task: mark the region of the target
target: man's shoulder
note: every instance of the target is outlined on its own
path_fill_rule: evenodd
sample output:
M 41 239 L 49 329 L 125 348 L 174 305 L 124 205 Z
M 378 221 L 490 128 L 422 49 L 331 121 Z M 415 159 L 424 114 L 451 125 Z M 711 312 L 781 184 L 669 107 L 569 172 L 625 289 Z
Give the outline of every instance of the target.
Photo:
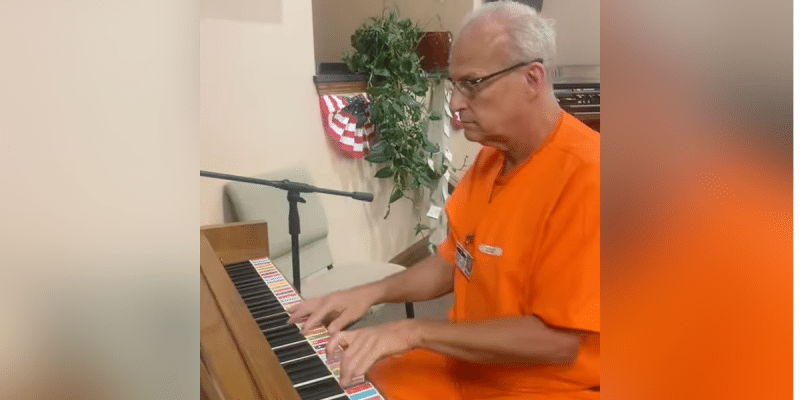
M 570 114 L 564 113 L 563 120 L 558 129 L 554 146 L 562 155 L 573 159 L 582 164 L 595 165 L 599 167 L 600 157 L 600 140 L 599 133 L 595 131 Z

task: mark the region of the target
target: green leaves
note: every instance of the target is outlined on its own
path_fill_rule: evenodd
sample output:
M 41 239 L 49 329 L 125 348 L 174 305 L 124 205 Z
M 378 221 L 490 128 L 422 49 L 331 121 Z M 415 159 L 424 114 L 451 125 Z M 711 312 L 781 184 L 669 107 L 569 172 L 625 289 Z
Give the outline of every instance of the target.
M 430 230 L 430 227 L 426 225 L 419 223 L 417 224 L 416 224 L 414 228 L 415 230 L 415 235 L 419 235 L 422 231 L 429 230 Z
M 390 204 L 405 196 L 408 191 L 431 185 L 430 169 L 427 162 L 431 154 L 439 152 L 439 148 L 427 139 L 427 121 L 441 119 L 441 114 L 437 113 L 429 116 L 424 104 L 417 100 L 427 94 L 430 83 L 420 65 L 420 59 L 415 50 L 422 36 L 422 30 L 409 19 L 400 19 L 395 9 L 378 17 L 371 18 L 357 29 L 351 37 L 351 44 L 354 50 L 346 53 L 343 59 L 354 72 L 364 74 L 369 77 L 367 92 L 371 99 L 369 110 L 370 119 L 377 129 L 379 141 L 373 145 L 366 161 L 382 165 L 374 175 L 377 179 L 392 179 L 394 186 L 389 199 Z
M 392 193 L 390 197 L 389 202 L 390 204 L 396 201 L 402 197 L 403 197 L 403 191 L 398 187 L 396 187 Z
M 430 153 L 436 153 L 440 150 L 439 149 L 438 145 L 432 143 L 426 139 L 424 145 L 424 150 Z
M 393 176 L 393 172 L 391 166 L 386 166 L 378 171 L 375 175 L 375 177 L 380 178 L 387 178 Z
M 390 152 L 371 152 L 365 159 L 370 162 L 375 163 L 381 163 L 389 161 L 391 158 L 391 154 L 388 153 Z

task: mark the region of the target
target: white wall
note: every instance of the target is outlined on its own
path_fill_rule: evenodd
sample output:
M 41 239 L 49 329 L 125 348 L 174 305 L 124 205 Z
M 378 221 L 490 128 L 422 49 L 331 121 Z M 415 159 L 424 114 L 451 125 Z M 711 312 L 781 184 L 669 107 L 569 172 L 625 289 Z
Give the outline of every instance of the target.
M 323 132 L 316 91 L 312 79 L 315 72 L 311 0 L 282 1 L 280 17 L 270 16 L 251 21 L 202 18 L 200 25 L 201 124 L 200 145 L 200 164 L 202 169 L 242 175 L 254 175 L 296 164 L 305 165 L 311 172 L 316 185 L 332 189 L 373 192 L 377 199 L 371 204 L 334 196 L 321 196 L 327 212 L 334 261 L 339 263 L 366 259 L 387 260 L 414 242 L 413 227 L 416 223 L 409 201 L 401 200 L 394 204 L 389 218 L 384 220 L 390 187 L 372 178 L 376 169 L 366 162 L 348 158 L 333 147 Z M 223 204 L 223 180 L 203 179 L 200 188 L 200 224 L 224 223 Z
M 0 397 L 12 399 L 35 398 L 198 399 L 199 351 L 199 269 L 197 120 L 198 5 L 194 0 L 82 1 L 24 1 L 0 1 L 0 181 L 3 185 L 0 212 L 0 283 Z
M 380 16 L 384 9 L 392 9 L 396 4 L 401 18 L 408 18 L 415 22 L 425 31 L 448 31 L 455 32 L 464 16 L 473 9 L 474 0 L 385 0 L 381 1 L 369 0 L 343 0 L 339 1 L 323 0 L 313 0 L 314 19 L 315 55 L 317 62 L 340 62 L 343 52 L 351 49 L 350 42 L 350 37 L 361 24 L 371 17 Z
M 391 8 L 393 4 L 397 4 L 401 17 L 409 18 L 416 22 L 425 30 L 446 30 L 455 33 L 465 14 L 484 3 L 480 0 L 402 0 L 393 1 L 357 0 L 337 1 L 323 0 L 313 0 L 315 56 L 317 62 L 339 62 L 344 51 L 350 49 L 349 37 L 369 17 L 380 15 L 384 8 Z M 557 43 L 558 52 L 556 60 L 559 65 L 589 64 L 596 65 L 600 63 L 600 0 L 544 0 L 541 15 L 556 21 Z
M 555 20 L 556 40 L 557 53 L 555 61 L 556 65 L 600 65 L 600 0 L 543 0 L 541 16 Z

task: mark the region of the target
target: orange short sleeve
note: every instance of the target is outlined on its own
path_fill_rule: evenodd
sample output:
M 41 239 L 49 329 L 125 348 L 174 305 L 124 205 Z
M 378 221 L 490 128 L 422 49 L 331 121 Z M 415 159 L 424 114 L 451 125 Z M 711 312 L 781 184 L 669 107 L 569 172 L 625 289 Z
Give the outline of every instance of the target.
M 447 236 L 443 242 L 438 245 L 437 252 L 443 259 L 449 262 L 454 263 L 455 257 L 455 240 L 452 235 L 452 231 L 449 231 Z
M 571 175 L 565 184 L 564 189 L 548 220 L 540 251 L 534 263 L 535 267 L 528 279 L 529 284 L 526 296 L 529 313 L 538 316 L 551 325 L 566 328 L 598 332 L 600 327 L 600 274 L 599 253 L 600 247 L 599 184 L 599 164 L 583 164 Z

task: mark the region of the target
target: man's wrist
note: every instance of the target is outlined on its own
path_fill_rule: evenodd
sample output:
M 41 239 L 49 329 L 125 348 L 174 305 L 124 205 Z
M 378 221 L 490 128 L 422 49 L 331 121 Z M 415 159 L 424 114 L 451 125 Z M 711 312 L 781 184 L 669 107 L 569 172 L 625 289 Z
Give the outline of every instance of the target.
M 363 286 L 360 295 L 362 295 L 370 301 L 370 306 L 371 306 L 385 302 L 385 289 L 380 281 Z

